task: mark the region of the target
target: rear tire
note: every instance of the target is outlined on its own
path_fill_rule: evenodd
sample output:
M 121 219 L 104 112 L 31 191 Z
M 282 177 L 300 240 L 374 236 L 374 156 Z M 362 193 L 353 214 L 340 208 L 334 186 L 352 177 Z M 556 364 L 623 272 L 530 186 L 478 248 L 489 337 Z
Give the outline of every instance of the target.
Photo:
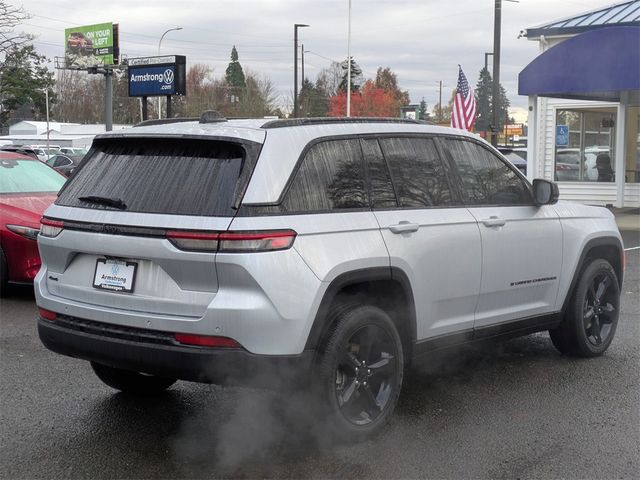
M 549 331 L 553 345 L 563 354 L 587 358 L 599 356 L 604 353 L 612 342 L 618 323 L 620 299 L 620 290 L 618 281 L 615 271 L 609 262 L 603 259 L 593 259 L 583 270 L 568 307 L 563 320 L 559 327 Z
M 93 362 L 90 363 L 96 375 L 107 385 L 124 393 L 142 396 L 150 396 L 159 394 L 175 383 L 176 379 L 162 377 L 144 374 L 138 372 L 120 369 Z
M 338 309 L 335 326 L 330 333 L 322 351 L 317 367 L 316 390 L 332 434 L 341 439 L 360 439 L 378 432 L 382 429 L 390 417 L 396 405 L 402 385 L 404 363 L 401 339 L 393 322 L 387 313 L 377 307 L 369 306 L 359 306 L 348 309 Z

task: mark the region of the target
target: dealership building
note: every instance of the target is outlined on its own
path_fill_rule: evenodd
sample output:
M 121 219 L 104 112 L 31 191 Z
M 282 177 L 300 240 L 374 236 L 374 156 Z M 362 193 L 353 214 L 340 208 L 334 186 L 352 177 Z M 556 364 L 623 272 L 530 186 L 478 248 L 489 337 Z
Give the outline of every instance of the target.
M 640 208 L 640 0 L 621 3 L 525 30 L 521 33 L 526 39 L 539 42 L 540 54 L 519 74 L 519 94 L 528 96 L 529 113 L 528 122 L 528 170 L 530 178 L 557 179 L 562 198 L 589 204 Z

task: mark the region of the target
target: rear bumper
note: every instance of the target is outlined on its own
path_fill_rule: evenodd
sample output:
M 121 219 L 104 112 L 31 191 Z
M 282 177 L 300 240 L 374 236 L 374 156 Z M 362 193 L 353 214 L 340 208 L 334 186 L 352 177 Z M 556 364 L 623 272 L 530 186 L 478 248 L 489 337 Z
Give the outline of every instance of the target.
M 298 355 L 256 355 L 241 349 L 218 349 L 165 344 L 163 340 L 150 335 L 140 339 L 135 339 L 130 335 L 126 338 L 117 338 L 111 334 L 102 335 L 97 333 L 95 328 L 91 331 L 83 331 L 76 328 L 70 328 L 60 323 L 39 318 L 38 323 L 38 331 L 40 339 L 47 348 L 57 353 L 107 365 L 112 367 L 136 371 L 184 380 L 225 385 L 247 385 L 279 390 L 298 387 L 309 379 L 315 352 L 307 350 Z

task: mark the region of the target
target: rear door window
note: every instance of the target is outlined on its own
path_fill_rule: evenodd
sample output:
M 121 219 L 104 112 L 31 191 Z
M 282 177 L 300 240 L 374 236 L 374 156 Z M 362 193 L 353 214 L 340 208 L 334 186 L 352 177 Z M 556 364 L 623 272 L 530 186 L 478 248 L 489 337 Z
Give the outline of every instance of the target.
M 445 167 L 439 155 L 433 140 L 429 138 L 405 137 L 397 138 L 383 138 L 379 141 L 390 170 L 397 197 L 401 207 L 408 208 L 420 208 L 452 205 L 453 201 Z
M 152 139 L 126 138 L 97 141 L 69 184 L 62 191 L 55 204 L 67 206 L 100 209 L 107 209 L 112 207 L 80 200 L 81 197 L 103 197 L 120 200 L 126 207 L 125 211 L 148 213 L 212 216 L 234 216 L 233 208 L 240 184 L 239 180 L 245 163 L 246 151 L 243 146 L 232 142 L 194 139 Z

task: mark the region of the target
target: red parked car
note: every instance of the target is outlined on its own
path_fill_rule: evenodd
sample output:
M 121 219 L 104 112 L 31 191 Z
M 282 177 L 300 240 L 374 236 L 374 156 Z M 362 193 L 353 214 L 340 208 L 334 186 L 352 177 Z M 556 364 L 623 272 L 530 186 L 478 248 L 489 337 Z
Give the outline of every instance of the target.
M 0 297 L 6 293 L 8 283 L 31 283 L 41 265 L 36 241 L 40 226 L 40 220 L 44 211 L 56 198 L 57 193 L 67 179 L 63 175 L 36 159 L 13 152 L 0 152 Z

